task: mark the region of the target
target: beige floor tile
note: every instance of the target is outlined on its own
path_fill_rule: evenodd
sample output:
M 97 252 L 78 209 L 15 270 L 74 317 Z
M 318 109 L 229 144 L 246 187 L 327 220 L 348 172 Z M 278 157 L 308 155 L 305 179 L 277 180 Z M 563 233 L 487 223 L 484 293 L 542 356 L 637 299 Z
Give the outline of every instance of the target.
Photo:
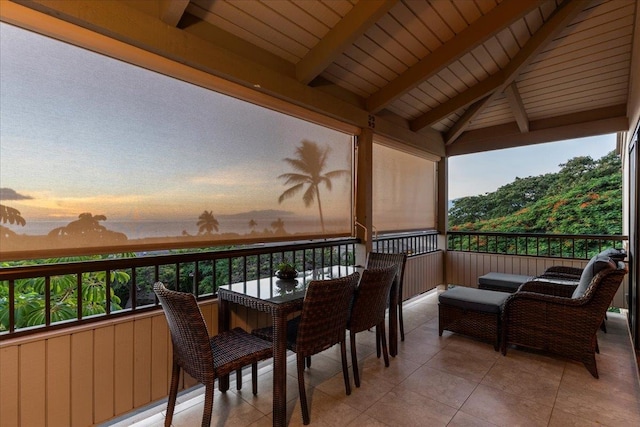
M 551 416 L 552 406 L 543 405 L 531 400 L 518 396 L 513 395 L 497 389 L 480 384 L 460 409 L 465 413 L 500 426 L 546 426 Z
M 528 351 L 524 351 L 516 349 L 510 349 L 507 354 L 496 359 L 496 364 L 501 366 L 503 365 L 516 367 L 521 370 L 528 372 L 537 376 L 542 376 L 556 380 L 560 380 L 564 372 L 566 364 L 565 359 Z
M 361 375 L 361 387 L 357 388 L 354 383 L 352 372 L 350 370 L 350 378 L 352 393 L 348 398 L 344 400 L 344 403 L 360 411 L 364 411 L 373 405 L 387 393 L 395 387 L 395 384 L 386 380 L 381 376 L 365 376 Z M 332 397 L 340 398 L 345 395 L 345 388 L 342 373 L 319 385 L 318 388 Z M 365 366 L 372 364 L 383 364 L 374 355 L 363 361 Z
M 482 356 L 477 356 L 471 353 L 465 353 L 458 351 L 449 350 L 447 347 L 431 358 L 426 364 L 426 366 L 453 374 L 464 378 L 473 382 L 480 382 L 495 363 L 495 358 L 488 359 Z
M 600 423 L 590 420 L 582 418 L 561 410 L 555 407 L 552 412 L 551 418 L 548 427 L 590 427 L 603 426 Z
M 398 386 L 399 389 L 405 389 L 448 405 L 457 409 L 459 409 L 479 384 L 443 371 L 423 366 L 415 372 Z
M 312 425 L 317 426 L 335 426 L 335 427 L 347 425 L 361 413 L 344 402 L 349 396 L 342 396 L 339 398 L 335 398 L 325 393 L 317 388 L 307 388 L 307 396 L 310 413 L 310 417 Z M 303 425 L 301 408 L 299 399 L 294 400 L 288 404 L 288 414 L 291 414 L 288 426 L 299 426 Z
M 460 411 L 458 411 L 447 427 L 493 427 L 496 425 L 491 423 Z
M 347 426 L 358 427 L 387 427 L 388 425 L 377 420 L 365 414 L 361 414 Z
M 365 414 L 383 423 L 393 426 L 413 426 L 417 425 L 428 426 L 446 426 L 456 413 L 456 409 L 408 390 L 397 387 L 392 391 L 386 394 L 374 405 L 367 410 Z
M 607 425 L 616 426 L 623 426 L 640 425 L 640 399 L 633 399 L 623 398 L 625 393 L 613 390 L 599 382 L 587 373 L 588 377 L 583 375 L 581 382 L 578 378 L 561 382 L 554 408 L 564 411 L 573 415 Z
M 534 373 L 521 369 L 521 367 L 513 364 L 500 364 L 496 363 L 482 380 L 481 384 L 495 388 L 508 393 L 528 399 L 547 406 L 553 406 L 560 382 L 560 377 L 556 378 L 552 378 Z

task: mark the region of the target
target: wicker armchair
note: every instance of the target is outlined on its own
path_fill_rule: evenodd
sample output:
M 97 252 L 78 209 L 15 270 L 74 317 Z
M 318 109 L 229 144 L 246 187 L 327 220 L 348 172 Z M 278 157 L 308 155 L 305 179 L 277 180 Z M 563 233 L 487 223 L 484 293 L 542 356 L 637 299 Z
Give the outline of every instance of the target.
M 272 357 L 272 343 L 254 336 L 239 328 L 210 337 L 204 320 L 195 298 L 192 294 L 167 290 L 163 283 L 154 283 L 154 290 L 164 310 L 169 327 L 173 344 L 173 365 L 165 425 L 167 427 L 171 424 L 177 396 L 180 368 L 205 386 L 205 403 L 202 421 L 202 426 L 209 426 L 211 422 L 215 378 L 237 371 L 237 389 L 241 388 L 241 370 L 244 366 L 252 365 L 253 394 L 257 394 L 257 362 Z
M 350 333 L 350 342 L 353 373 L 356 387 L 360 387 L 360 382 L 356 346 L 356 334 L 374 327 L 376 328 L 376 347 L 381 345 L 384 358 L 385 366 L 389 366 L 385 327 L 385 313 L 390 290 L 397 272 L 396 265 L 380 269 L 364 270 L 360 283 L 355 292 L 349 320 L 347 327 Z
M 597 332 L 604 319 L 607 310 L 627 271 L 625 263 L 613 261 L 610 257 L 600 257 L 584 270 L 578 285 L 570 296 L 560 296 L 549 291 L 554 287 L 547 282 L 542 289 L 535 281 L 523 284 L 519 291 L 508 297 L 504 304 L 502 316 L 502 353 L 506 355 L 508 345 L 514 345 L 544 350 L 564 357 L 582 362 L 594 377 L 598 378 L 595 356 L 597 349 Z M 556 289 L 561 293 L 567 291 L 567 286 L 557 285 Z
M 308 286 L 304 300 L 301 315 L 287 322 L 287 348 L 296 353 L 298 382 L 303 421 L 305 425 L 309 424 L 310 418 L 304 380 L 305 363 L 313 355 L 323 351 L 339 343 L 341 347 L 342 365 L 346 394 L 351 394 L 346 355 L 346 328 L 349 315 L 349 309 L 353 298 L 354 292 L 361 275 L 357 272 L 347 276 L 335 279 L 311 281 Z M 273 331 L 271 327 L 253 330 L 254 334 L 262 338 L 273 340 Z
M 407 257 L 407 253 L 391 253 L 369 252 L 367 257 L 366 268 L 369 269 L 382 268 L 390 266 L 397 266 L 398 270 L 393 284 L 389 302 L 390 316 L 390 321 L 393 323 L 394 316 L 391 316 L 391 309 L 396 310 L 396 305 L 398 314 L 397 319 L 399 325 L 401 341 L 405 340 L 404 331 L 404 327 L 402 309 L 403 280 Z M 398 325 L 394 324 L 390 324 L 390 327 L 397 331 Z M 380 356 L 380 348 L 378 344 L 377 349 L 377 355 Z M 392 356 L 395 356 L 395 351 L 392 351 Z M 394 343 L 391 350 L 394 350 L 395 345 Z
M 564 266 L 551 266 L 544 271 L 538 278 L 543 278 L 551 280 L 556 279 L 571 281 L 579 281 L 584 269 L 576 267 Z M 607 256 L 616 261 L 623 261 L 626 257 L 626 250 L 615 248 L 610 248 L 601 252 L 590 260 L 594 260 L 599 256 Z

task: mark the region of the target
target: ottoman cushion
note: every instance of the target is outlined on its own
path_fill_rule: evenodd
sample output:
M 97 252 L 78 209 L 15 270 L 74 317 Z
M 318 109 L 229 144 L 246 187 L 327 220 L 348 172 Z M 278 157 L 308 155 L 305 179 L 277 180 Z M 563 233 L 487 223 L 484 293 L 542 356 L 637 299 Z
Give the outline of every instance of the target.
M 504 302 L 511 294 L 507 292 L 502 292 L 457 286 L 444 292 L 439 295 L 439 302 L 443 304 L 454 306 L 467 310 L 499 314 L 501 311 L 501 307 Z
M 477 278 L 479 287 L 483 289 L 498 290 L 509 292 L 515 292 L 524 283 L 533 279 L 533 276 L 491 272 Z

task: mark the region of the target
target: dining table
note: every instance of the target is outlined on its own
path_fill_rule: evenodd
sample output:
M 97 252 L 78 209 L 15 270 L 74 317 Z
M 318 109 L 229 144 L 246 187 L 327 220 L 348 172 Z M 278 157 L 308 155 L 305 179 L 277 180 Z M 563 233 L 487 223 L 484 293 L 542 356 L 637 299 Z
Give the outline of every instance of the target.
M 304 297 L 309 283 L 314 280 L 322 280 L 343 277 L 357 271 L 361 272 L 362 268 L 352 266 L 337 265 L 328 267 L 301 272 L 296 279 L 280 279 L 276 277 L 268 277 L 220 286 L 218 290 L 219 318 L 219 332 L 230 330 L 232 303 L 271 314 L 273 329 L 273 426 L 285 426 L 287 422 L 286 394 L 287 364 L 287 347 L 286 332 L 288 315 L 302 309 Z M 226 391 L 229 387 L 229 377 L 219 378 L 219 390 Z

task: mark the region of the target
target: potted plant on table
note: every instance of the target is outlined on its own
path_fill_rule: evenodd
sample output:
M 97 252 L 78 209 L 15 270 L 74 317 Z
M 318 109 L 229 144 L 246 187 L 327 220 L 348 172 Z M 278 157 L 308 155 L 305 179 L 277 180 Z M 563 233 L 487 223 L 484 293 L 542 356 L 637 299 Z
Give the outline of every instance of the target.
M 285 260 L 278 264 L 277 267 L 276 276 L 281 279 L 294 279 L 298 276 L 298 272 L 296 269 L 295 265 L 287 260 Z

